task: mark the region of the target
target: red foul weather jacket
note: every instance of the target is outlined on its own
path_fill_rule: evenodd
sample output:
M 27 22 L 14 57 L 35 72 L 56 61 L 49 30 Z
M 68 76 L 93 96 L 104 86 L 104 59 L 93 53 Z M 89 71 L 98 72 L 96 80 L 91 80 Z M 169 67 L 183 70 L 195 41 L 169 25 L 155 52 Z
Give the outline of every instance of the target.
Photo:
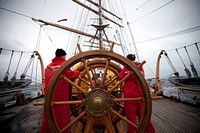
M 140 90 L 139 86 L 135 80 L 135 78 L 133 75 L 131 76 L 127 79 L 124 81 L 124 97 L 127 98 L 134 98 L 141 97 L 141 88 Z M 120 80 L 124 77 L 125 77 L 128 71 L 128 70 L 125 66 L 121 71 L 118 76 L 119 81 Z M 144 75 L 144 71 L 142 67 L 140 67 L 140 70 L 143 75 Z M 140 64 L 139 63 L 133 62 L 136 66 Z
M 138 116 L 139 120 L 140 119 L 142 114 L 143 102 L 141 101 L 137 101 L 139 102 L 125 102 L 124 104 L 124 108 L 125 114 L 127 118 L 128 119 L 132 122 L 136 124 L 136 117 Z M 124 81 L 124 98 L 135 98 L 140 97 L 142 96 L 142 92 L 139 85 L 135 80 L 135 77 L 132 75 Z M 121 71 L 118 76 L 119 81 L 120 80 L 124 77 L 126 76 L 128 70 L 125 66 Z M 155 129 L 150 120 L 150 122 L 147 128 L 147 132 L 150 133 L 155 133 Z M 128 126 L 127 133 L 134 133 L 135 129 L 135 128 L 128 124 Z M 140 67 L 140 71 L 144 77 L 144 71 L 142 67 Z M 133 61 L 134 65 L 138 66 L 140 64 Z
M 54 107 L 53 108 L 56 120 L 60 129 L 64 128 L 69 122 L 70 124 L 70 110 L 69 105 L 54 105 Z M 48 86 L 50 82 L 52 77 L 53 77 L 55 69 L 56 70 L 58 70 L 66 60 L 65 61 L 65 57 L 55 57 L 49 65 L 54 71 L 53 71 L 48 68 L 45 69 L 45 95 L 47 94 Z M 54 101 L 68 101 L 69 97 L 69 84 L 65 81 L 62 79 L 60 79 L 60 80 L 57 87 L 54 98 Z M 46 119 L 45 110 L 43 113 L 42 120 L 41 133 L 50 133 L 50 128 L 49 130 L 48 124 Z M 80 72 L 78 71 L 73 71 L 70 69 L 66 71 L 65 76 L 71 80 L 73 80 L 79 76 Z M 71 129 L 69 128 L 63 133 L 71 133 Z

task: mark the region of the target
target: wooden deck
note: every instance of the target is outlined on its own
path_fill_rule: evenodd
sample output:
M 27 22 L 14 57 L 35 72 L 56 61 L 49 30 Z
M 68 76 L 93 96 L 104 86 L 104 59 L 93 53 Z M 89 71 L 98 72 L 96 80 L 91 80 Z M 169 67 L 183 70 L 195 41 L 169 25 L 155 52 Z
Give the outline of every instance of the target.
M 200 133 L 200 109 L 198 108 L 194 107 L 166 99 L 161 100 L 153 101 L 153 106 L 152 121 L 158 133 L 191 133 Z M 34 107 L 32 103 L 23 106 L 19 106 L 5 110 L 0 112 L 0 132 L 5 133 L 39 133 L 41 122 L 41 118 L 43 110 L 43 106 L 35 106 Z M 43 101 L 42 97 L 36 101 Z

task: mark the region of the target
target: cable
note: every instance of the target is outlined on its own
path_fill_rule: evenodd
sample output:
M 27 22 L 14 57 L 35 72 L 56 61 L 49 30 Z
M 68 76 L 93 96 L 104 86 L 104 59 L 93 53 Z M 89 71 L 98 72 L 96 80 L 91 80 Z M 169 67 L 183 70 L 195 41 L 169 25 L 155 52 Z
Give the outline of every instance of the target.
M 183 64 L 185 68 L 184 70 L 185 70 L 187 77 L 191 78 L 189 77 L 191 77 L 191 73 L 190 72 L 187 68 L 182 59 L 177 49 L 176 48 L 177 53 Z
M 20 52 L 21 54 L 21 52 L 26 53 L 31 53 L 33 52 L 28 52 L 15 50 L 8 49 L 2 48 L 0 48 L 0 53 L 1 55 L 2 51 L 11 51 L 12 53 L 12 51 L 16 52 Z
M 169 58 L 167 53 L 166 52 L 165 50 L 165 54 L 164 54 L 166 59 L 168 62 L 170 66 L 174 72 L 174 73 L 177 77 L 179 75 L 171 61 L 170 58 Z
M 31 18 L 32 18 L 32 17 L 24 14 L 13 11 L 2 7 L 0 7 L 0 9 L 13 13 L 24 17 Z
M 45 33 L 51 42 L 54 46 L 56 49 L 57 47 L 56 45 L 51 38 L 46 31 L 42 25 L 42 28 Z
M 148 0 L 148 1 L 144 3 L 140 6 L 137 8 L 135 9 L 137 10 L 141 8 L 147 4 L 151 1 L 153 0 Z
M 192 61 L 186 48 L 186 46 L 184 47 L 190 61 L 191 70 L 192 70 L 194 77 L 198 77 L 198 74 L 196 69 Z
M 168 34 L 163 36 L 157 37 L 150 39 L 138 42 L 135 43 L 138 44 L 152 41 L 162 39 L 169 37 L 175 36 L 178 35 L 185 34 L 190 32 L 194 32 L 200 30 L 200 25 L 198 26 L 197 26 L 183 30 L 176 32 Z
M 5 74 L 3 84 L 5 86 L 7 86 L 7 84 L 9 72 L 10 67 L 11 63 L 13 57 L 14 51 L 12 51 L 9 63 L 8 68 Z
M 175 1 L 176 0 L 173 0 L 169 2 L 158 8 L 143 16 L 129 23 L 131 24 L 149 15 L 162 8 Z
M 200 56 L 200 52 L 197 44 L 200 42 L 198 42 L 193 44 L 197 45 L 196 46 L 197 50 Z
M 176 50 L 177 49 L 177 50 L 182 49 L 182 48 L 191 46 L 196 45 L 198 52 L 199 52 L 198 48 L 197 44 L 199 44 L 200 42 L 195 42 L 195 43 L 187 45 L 188 46 L 185 46 L 174 49 L 166 50 L 167 52 Z M 200 54 L 200 53 L 199 53 L 199 54 Z

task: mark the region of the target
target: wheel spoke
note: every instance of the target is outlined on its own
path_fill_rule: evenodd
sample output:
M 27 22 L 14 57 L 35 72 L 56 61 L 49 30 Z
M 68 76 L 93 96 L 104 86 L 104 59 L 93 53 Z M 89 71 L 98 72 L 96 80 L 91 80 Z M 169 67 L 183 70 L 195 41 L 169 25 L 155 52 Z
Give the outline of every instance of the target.
M 97 75 L 95 70 L 94 70 L 92 66 L 90 66 L 91 74 L 92 72 L 94 82 L 97 83 L 98 79 L 97 81 L 97 76 L 95 75 Z
M 75 118 L 60 131 L 62 132 L 66 131 L 65 130 L 76 122 L 88 112 L 85 111 L 87 110 L 83 111 L 80 115 Z
M 118 82 L 110 89 L 107 91 L 110 93 L 115 89 L 127 79 L 131 74 L 129 71 L 128 73 L 123 79 Z
M 83 89 L 79 86 L 66 77 L 67 76 L 62 75 L 61 77 L 67 82 L 69 83 L 76 88 L 81 91 L 82 91 L 85 96 L 89 93 L 87 91 Z
M 94 83 L 92 81 L 91 74 L 90 76 L 88 65 L 87 67 L 86 60 L 84 59 L 82 59 L 82 62 L 85 68 L 89 81 L 91 85 L 91 88 L 94 89 L 95 87 L 94 88 Z
M 114 133 L 114 130 L 111 119 L 109 115 L 109 113 L 107 113 L 107 114 L 103 116 L 103 121 L 105 125 L 106 129 L 108 133 Z
M 104 86 L 106 78 L 107 73 L 109 66 L 110 62 L 110 58 L 108 58 L 106 64 L 105 68 L 104 69 L 102 80 L 100 87 L 102 90 L 104 87 Z
M 117 76 L 113 77 L 107 81 L 106 85 L 104 86 L 109 86 L 111 84 L 115 81 L 117 80 Z
M 85 101 L 83 100 L 78 100 L 76 101 L 61 101 L 57 102 L 53 101 L 51 103 L 52 106 L 55 105 L 70 104 L 81 104 Z
M 81 81 L 90 86 L 90 84 L 85 80 L 81 77 L 78 77 Z
M 121 102 L 134 101 L 144 101 L 144 97 L 140 97 L 136 98 L 116 98 L 112 100 L 115 102 Z
M 126 118 L 114 110 L 112 108 L 111 111 L 112 112 L 123 120 L 125 121 L 132 126 L 137 129 L 138 129 L 138 126 L 130 121 Z
M 86 125 L 84 129 L 84 133 L 91 133 L 92 130 L 93 132 L 94 120 L 95 122 L 95 117 L 94 117 L 90 114 L 89 113 L 88 118 Z

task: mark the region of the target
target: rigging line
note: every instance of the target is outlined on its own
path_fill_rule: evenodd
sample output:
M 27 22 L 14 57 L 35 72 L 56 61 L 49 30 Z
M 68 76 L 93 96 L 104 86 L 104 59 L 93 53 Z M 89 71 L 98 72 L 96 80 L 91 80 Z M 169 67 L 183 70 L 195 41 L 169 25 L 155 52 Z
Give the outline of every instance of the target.
M 180 55 L 178 51 L 178 49 L 176 49 L 176 51 L 178 55 L 181 60 L 181 61 L 183 64 L 186 69 L 186 66 L 184 62 L 183 61 L 183 60 Z
M 186 46 L 184 46 L 185 50 L 187 54 L 191 64 L 193 64 L 188 52 L 186 48 Z
M 114 14 L 110 11 L 109 11 L 102 6 L 102 10 L 116 17 L 116 18 L 121 19 L 121 18 Z M 99 6 L 98 3 L 96 3 L 91 0 L 86 0 L 88 1 L 94 5 L 98 7 Z M 108 0 L 108 2 L 109 2 L 109 1 Z
M 13 58 L 14 50 L 13 50 L 11 54 L 11 55 L 8 67 L 7 72 L 9 76 L 9 71 L 12 59 Z
M 43 18 L 45 5 L 46 5 L 46 0 L 44 0 L 43 8 L 42 9 L 41 18 Z
M 123 6 L 122 6 L 123 14 L 124 12 L 125 19 L 127 23 L 126 23 L 128 27 L 130 36 L 131 36 L 132 42 L 134 47 L 135 53 L 137 57 L 138 62 L 140 62 L 139 55 L 136 45 L 134 36 L 132 31 L 131 30 L 130 25 L 126 17 L 126 16 Z M 122 4 L 122 3 L 120 0 L 121 6 Z
M 13 13 L 24 17 L 31 18 L 32 18 L 32 17 L 24 14 L 13 11 L 2 7 L 0 7 L 0 9 Z
M 137 59 L 140 63 L 139 54 L 136 46 L 134 37 L 130 27 L 130 25 L 127 21 L 128 28 L 131 35 L 131 37 L 133 41 L 133 46 L 134 46 L 137 58 Z
M 17 71 L 22 57 L 23 52 L 21 52 L 19 60 L 16 68 L 14 76 L 16 76 Z
M 38 36 L 36 45 L 35 50 L 35 51 L 39 51 L 40 42 L 41 36 L 41 31 L 42 25 L 40 25 L 39 33 Z
M 122 9 L 124 16 L 124 17 L 127 23 L 127 19 L 123 5 L 123 3 L 121 1 L 121 0 L 120 1 L 121 6 L 122 5 Z
M 73 51 L 71 49 L 71 45 L 69 44 L 71 39 L 69 39 L 73 37 L 71 37 L 73 33 L 71 32 L 70 31 L 69 38 L 67 44 L 69 46 L 66 46 L 66 49 L 69 49 L 69 51 Z M 77 17 L 79 8 L 80 7 L 79 5 L 77 9 L 76 7 L 76 14 L 75 12 L 74 20 L 72 26 L 73 28 L 75 24 L 75 20 L 77 20 L 75 18 L 79 18 L 80 17 Z M 70 57 L 70 53 L 68 53 L 67 56 Z M 71 41 L 71 43 L 72 43 L 72 42 Z
M 9 80 L 13 80 L 11 81 L 15 82 L 16 78 L 17 71 L 22 57 L 23 52 L 21 52 L 19 60 L 15 71 L 13 77 Z M 15 84 L 16 83 L 12 84 L 15 85 Z
M 135 49 L 136 57 L 137 55 L 137 59 L 139 62 L 139 55 L 136 45 L 134 37 L 130 27 L 130 25 L 126 17 L 126 16 L 123 6 L 122 6 L 122 10 L 125 17 L 125 19 L 127 23 L 126 23 L 128 27 L 130 35 L 131 35 L 133 45 Z M 120 0 L 121 6 L 122 4 L 122 3 Z
M 23 79 L 24 79 L 29 68 L 32 62 L 34 56 L 34 52 L 32 52 L 32 54 L 25 68 L 23 73 L 21 74 L 20 78 Z
M 141 8 L 147 4 L 151 1 L 153 0 L 148 0 L 148 1 L 144 3 L 137 8 L 135 9 L 137 10 Z
M 127 54 L 129 54 L 129 49 L 127 48 L 126 41 L 125 41 L 125 36 L 124 36 L 122 28 L 119 27 L 119 32 L 117 30 L 116 33 L 119 39 L 121 40 L 121 47 L 123 48 L 124 51 L 124 56 L 126 56 Z M 128 34 L 124 31 L 125 34 Z M 122 43 L 122 40 L 124 43 Z M 120 33 L 119 32 L 120 32 Z
M 175 1 L 176 0 L 171 0 L 171 1 L 156 9 L 145 15 L 129 23 L 131 24 L 139 20 L 140 20 L 145 17 L 153 13 L 162 8 Z
M 36 68 L 35 79 L 35 83 L 36 83 L 37 75 L 38 71 L 37 67 L 38 69 L 38 60 L 36 60 Z M 36 84 L 35 84 L 35 85 L 36 85 Z
M 113 11 L 112 15 L 114 15 L 112 17 L 114 21 L 122 20 L 123 19 L 118 17 L 114 14 L 115 10 L 115 9 L 119 9 L 117 8 L 114 9 L 113 5 L 111 1 L 108 1 L 108 4 L 105 3 L 105 8 L 107 4 L 108 6 L 107 7 L 111 9 L 109 10 Z M 105 31 L 105 30 L 104 28 L 103 32 L 106 38 L 106 40 L 109 40 L 107 35 Z M 110 47 L 109 41 L 106 41 L 108 44 Z M 106 29 L 108 29 L 110 31 L 109 27 L 106 27 Z M 113 38 L 111 35 L 112 39 L 113 39 Z M 115 24 L 114 26 L 116 26 Z M 117 6 L 116 5 L 116 7 L 117 7 Z M 116 20 L 116 18 L 117 18 L 117 19 Z M 106 23 L 107 23 L 107 22 L 106 21 Z M 110 25 L 110 24 L 109 23 L 109 25 Z M 112 33 L 111 32 L 111 34 L 112 34 Z
M 177 72 L 170 59 L 168 56 L 168 55 L 165 50 L 165 54 L 164 54 L 166 59 L 168 62 L 170 66 L 174 72 L 174 74 L 177 73 Z
M 185 68 L 184 70 L 185 70 L 187 77 L 191 78 L 189 77 L 191 77 L 191 73 L 190 72 L 186 67 L 186 66 L 183 61 L 178 51 L 179 50 L 176 50 L 178 54 L 178 55 L 182 62 Z
M 183 30 L 176 32 L 172 33 L 162 36 L 157 37 L 142 41 L 138 42 L 135 43 L 138 44 L 139 44 L 152 41 L 162 39 L 169 37 L 172 37 L 178 35 L 185 34 L 190 32 L 194 32 L 200 30 L 200 25 L 198 26 L 196 26 L 191 28 L 185 29 L 187 30 Z
M 78 6 L 78 8 L 76 14 L 77 17 L 74 18 L 80 18 L 76 21 L 75 20 L 77 19 L 74 19 L 74 24 L 72 25 L 75 25 L 75 21 L 76 22 L 76 26 L 74 27 L 78 27 L 75 29 L 80 29 L 78 30 L 83 31 L 85 30 L 85 26 L 84 26 L 88 21 L 88 17 L 85 17 L 89 15 L 89 10 L 85 10 L 85 8 L 80 8 L 79 7 L 81 6 Z M 75 34 L 72 39 L 72 44 L 76 44 L 80 41 L 83 40 L 83 37 L 79 35 Z M 70 45 L 70 53 L 71 51 L 70 55 L 74 55 L 74 54 L 76 50 L 76 46 L 78 45 Z M 78 10 L 80 9 L 80 13 L 81 12 L 79 15 Z M 85 2 L 84 5 L 86 2 L 85 0 Z
M 4 49 L 4 51 L 11 51 L 18 52 L 29 53 L 33 53 L 31 52 L 27 52 L 15 50 L 6 49 L 2 48 L 0 48 L 0 55 Z
M 112 18 L 114 19 L 112 20 L 119 21 L 116 23 L 121 23 L 123 21 L 122 18 L 118 17 L 117 17 L 118 16 L 114 14 L 114 13 L 118 12 L 120 15 L 120 8 L 119 10 L 117 2 L 113 2 L 117 5 L 116 6 L 112 6 L 115 4 L 112 4 L 112 1 L 108 1 L 108 6 L 109 6 L 111 11 L 113 11 L 113 15 L 114 16 L 116 16 Z M 115 11 L 116 8 L 117 11 Z M 115 7 L 115 8 L 114 9 L 114 7 Z
M 35 57 L 36 53 L 34 52 L 33 60 L 31 72 L 31 77 L 33 77 L 33 73 L 35 62 Z
M 194 43 L 196 46 L 197 50 L 200 56 L 200 52 L 197 44 L 199 43 Z
M 54 46 L 56 49 L 57 47 L 56 45 L 51 38 L 46 31 L 42 25 L 42 28 L 45 33 L 51 42 Z
M 88 27 L 84 26 L 88 23 L 89 19 L 89 17 L 87 17 L 91 14 L 89 14 L 89 10 L 85 10 L 83 7 L 81 10 L 82 14 L 78 14 L 81 16 L 77 18 L 79 18 L 79 20 L 78 20 L 76 25 L 77 29 L 80 29 L 78 30 L 83 31 L 87 30 L 86 28 Z M 84 37 L 76 34 L 77 35 L 74 35 L 73 39 L 73 43 L 76 45 L 72 45 L 71 50 L 72 55 L 74 55 L 78 49 L 77 50 L 77 45 L 75 44 L 80 43 L 80 41 L 84 40 L 86 39 L 85 35 Z
M 180 49 L 184 48 L 185 46 L 182 47 L 181 47 L 174 49 L 166 50 L 167 52 L 177 50 L 175 49 Z M 185 47 L 193 46 L 193 45 L 197 45 L 199 43 L 200 43 L 200 42 L 196 42 L 194 44 L 190 44 Z M 198 48 L 197 47 L 197 49 L 198 49 Z
M 8 68 L 5 74 L 4 79 L 3 85 L 7 86 L 8 77 L 9 73 L 10 66 L 13 56 L 14 51 L 12 51 L 9 64 L 8 67 Z
M 198 77 L 198 74 L 195 67 L 194 66 L 193 62 L 192 61 L 186 48 L 187 47 L 184 47 L 190 61 L 191 70 L 192 70 L 194 77 Z

